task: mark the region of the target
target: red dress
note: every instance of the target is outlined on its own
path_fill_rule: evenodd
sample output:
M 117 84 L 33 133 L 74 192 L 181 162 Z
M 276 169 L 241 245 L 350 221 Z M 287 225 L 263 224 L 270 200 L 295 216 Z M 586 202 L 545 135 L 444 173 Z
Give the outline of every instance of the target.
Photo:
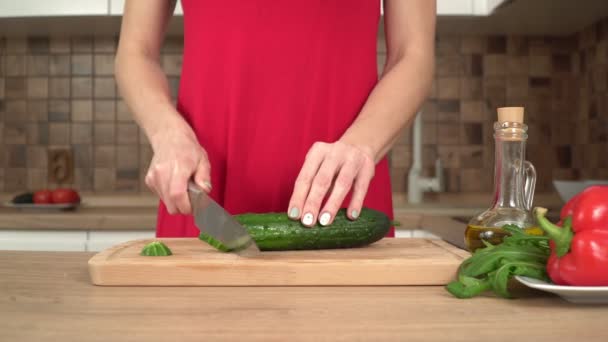
M 296 178 L 303 164 L 305 155 L 315 141 L 335 142 L 355 119 L 377 81 L 376 46 L 380 9 L 379 0 L 291 0 L 287 1 L 199 0 L 181 0 L 184 11 L 184 53 L 177 108 L 193 129 L 208 154 L 211 163 L 212 197 L 233 214 L 248 212 L 286 212 Z M 377 166 L 364 205 L 385 212 L 392 220 L 393 214 L 388 163 L 385 158 Z M 192 216 L 169 215 L 161 202 L 158 215 L 157 237 L 197 236 L 199 231 L 193 224 Z

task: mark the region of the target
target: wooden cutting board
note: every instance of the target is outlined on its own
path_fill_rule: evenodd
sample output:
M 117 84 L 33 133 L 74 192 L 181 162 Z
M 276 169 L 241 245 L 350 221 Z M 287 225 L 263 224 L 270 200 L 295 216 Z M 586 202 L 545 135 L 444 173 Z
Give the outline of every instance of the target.
M 460 264 L 470 254 L 441 240 L 399 238 L 385 239 L 364 248 L 308 251 L 263 252 L 254 257 L 243 257 L 233 254 L 221 253 L 195 238 L 162 238 L 163 242 L 172 249 L 173 255 L 165 257 L 147 257 L 138 255 L 142 247 L 152 239 L 131 241 L 112 247 L 93 256 L 89 261 L 89 271 L 93 284 L 108 286 L 300 286 L 344 285 L 444 285 L 453 279 Z

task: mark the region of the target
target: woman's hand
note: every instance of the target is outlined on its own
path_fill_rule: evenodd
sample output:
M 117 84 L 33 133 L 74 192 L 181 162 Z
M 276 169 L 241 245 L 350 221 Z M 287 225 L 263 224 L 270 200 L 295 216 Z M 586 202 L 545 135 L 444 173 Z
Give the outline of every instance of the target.
M 192 177 L 195 183 L 208 192 L 211 190 L 210 175 L 210 164 L 205 150 L 201 147 L 192 129 L 180 118 L 168 124 L 160 133 L 150 137 L 151 143 L 154 153 L 145 181 L 148 187 L 160 197 L 170 214 L 189 214 L 192 210 L 187 191 L 188 182 Z
M 353 189 L 351 201 L 348 207 L 347 216 L 351 219 L 356 219 L 360 213 L 369 184 L 374 175 L 375 169 L 375 163 L 371 149 L 357 146 L 339 141 L 331 144 L 319 142 L 315 143 L 309 151 L 295 183 L 295 187 L 290 202 L 288 214 L 291 219 L 300 219 L 305 226 L 313 226 L 318 220 L 321 225 L 325 226 L 332 223 L 346 196 L 352 188 Z M 322 205 L 327 196 L 327 201 Z

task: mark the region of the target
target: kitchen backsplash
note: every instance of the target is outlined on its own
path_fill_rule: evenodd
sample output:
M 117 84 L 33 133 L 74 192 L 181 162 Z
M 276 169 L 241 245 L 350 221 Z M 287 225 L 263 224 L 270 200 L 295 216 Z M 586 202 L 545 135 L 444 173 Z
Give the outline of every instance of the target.
M 423 107 L 423 162 L 426 175 L 433 175 L 435 158 L 443 160 L 448 192 L 487 192 L 492 190 L 494 148 L 492 124 L 495 118 L 495 108 L 504 105 L 525 105 L 529 125 L 528 158 L 536 165 L 539 176 L 537 190 L 551 191 L 551 179 L 608 178 L 607 152 L 608 118 L 608 18 L 571 37 L 484 36 L 456 36 L 440 35 L 437 39 L 436 76 L 431 96 Z M 151 149 L 118 94 L 112 74 L 117 38 L 112 36 L 90 37 L 0 37 L 0 191 L 13 192 L 56 185 L 47 183 L 47 150 L 58 147 L 68 147 L 73 151 L 75 172 L 74 185 L 82 190 L 99 192 L 148 191 L 143 181 L 151 155 Z M 411 134 L 409 129 L 398 142 L 391 154 L 393 190 L 401 192 L 407 190 L 407 175 L 411 162 Z M 173 97 L 177 92 L 181 63 L 182 37 L 169 37 L 164 45 L 161 62 L 168 75 Z M 380 43 L 378 58 L 379 70 L 386 57 Z

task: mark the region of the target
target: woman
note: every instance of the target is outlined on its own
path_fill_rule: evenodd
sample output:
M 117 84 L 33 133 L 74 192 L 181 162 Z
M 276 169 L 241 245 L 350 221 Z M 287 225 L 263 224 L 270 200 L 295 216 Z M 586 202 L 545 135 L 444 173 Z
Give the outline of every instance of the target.
M 199 230 L 194 226 L 187 194 L 187 182 L 191 178 L 231 213 L 283 211 L 306 226 L 331 224 L 339 208 L 346 207 L 348 218 L 355 220 L 363 205 L 380 210 L 393 217 L 388 163 L 385 156 L 423 101 L 430 88 L 434 62 L 435 1 L 425 0 L 384 0 L 387 61 L 379 82 L 376 70 L 376 42 L 381 0 L 292 0 L 288 1 L 200 0 L 181 0 L 184 11 L 184 56 L 177 108 L 172 104 L 166 78 L 159 65 L 159 55 L 166 27 L 175 6 L 175 0 L 127 0 L 116 61 L 117 80 L 123 97 L 150 141 L 154 154 L 145 181 L 160 198 L 157 236 L 196 236 Z

